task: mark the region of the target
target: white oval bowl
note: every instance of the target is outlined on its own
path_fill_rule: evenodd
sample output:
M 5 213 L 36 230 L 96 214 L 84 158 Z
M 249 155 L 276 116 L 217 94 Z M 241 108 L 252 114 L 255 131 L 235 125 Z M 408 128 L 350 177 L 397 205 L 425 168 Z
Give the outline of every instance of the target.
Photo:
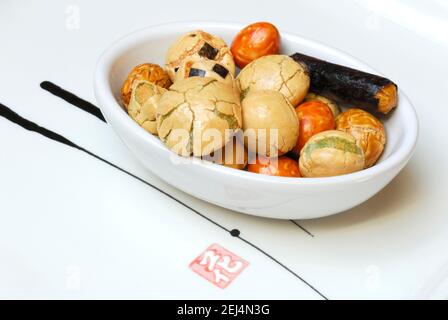
M 384 123 L 388 138 L 385 150 L 379 162 L 374 166 L 359 172 L 335 177 L 317 178 L 294 178 L 274 177 L 237 170 L 195 159 L 187 161 L 167 149 L 156 136 L 149 134 L 130 118 L 119 103 L 121 86 L 131 68 L 146 61 L 163 65 L 165 54 L 170 44 L 180 35 L 190 30 L 199 29 L 221 36 L 229 45 L 238 31 L 245 26 L 238 24 L 202 22 L 180 22 L 153 26 L 126 36 L 115 43 L 105 51 L 99 60 L 94 77 L 94 91 L 101 110 L 107 121 L 141 163 L 156 175 L 171 185 L 193 196 L 216 205 L 240 212 L 259 216 L 282 219 L 306 219 L 326 216 L 347 210 L 369 199 L 389 183 L 408 162 L 414 150 L 418 134 L 418 123 L 415 111 L 407 97 L 399 90 L 399 106 Z M 281 32 L 282 40 L 282 53 L 289 54 L 299 52 L 333 62 L 378 74 L 375 70 L 351 56 L 317 42 L 287 33 Z

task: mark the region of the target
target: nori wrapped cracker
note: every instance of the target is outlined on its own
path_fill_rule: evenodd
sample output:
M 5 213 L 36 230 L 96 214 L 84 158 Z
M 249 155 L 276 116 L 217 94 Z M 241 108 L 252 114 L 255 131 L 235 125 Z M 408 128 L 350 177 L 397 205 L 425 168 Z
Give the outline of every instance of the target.
M 322 60 L 299 53 L 295 53 L 290 57 L 300 64 L 305 65 L 311 79 L 311 91 L 344 104 L 357 107 L 377 114 L 387 114 L 397 106 L 398 97 L 396 84 L 386 78 Z

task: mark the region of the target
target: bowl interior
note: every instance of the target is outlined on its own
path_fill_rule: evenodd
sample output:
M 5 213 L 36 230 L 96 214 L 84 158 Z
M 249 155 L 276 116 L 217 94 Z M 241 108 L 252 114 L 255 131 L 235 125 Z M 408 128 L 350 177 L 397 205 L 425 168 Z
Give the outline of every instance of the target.
M 190 30 L 201 29 L 221 37 L 230 45 L 231 41 L 242 25 L 232 24 L 197 22 L 190 23 L 175 23 L 157 26 L 134 33 L 118 41 L 113 47 L 113 55 L 106 58 L 109 62 L 108 86 L 116 102 L 114 108 L 124 113 L 120 103 L 120 88 L 128 73 L 134 66 L 147 62 L 156 63 L 163 66 L 166 52 L 171 43 L 180 35 Z M 417 133 L 417 123 L 414 110 L 405 95 L 399 90 L 399 106 L 390 117 L 382 119 L 385 126 L 388 140 L 384 153 L 378 163 L 374 167 L 361 171 L 375 170 L 381 166 L 398 151 L 402 150 L 401 158 L 394 160 L 404 162 L 409 158 L 415 142 Z M 350 56 L 335 49 L 307 39 L 282 32 L 282 44 L 281 53 L 289 55 L 295 52 L 299 52 L 337 63 L 373 73 L 378 73 L 365 64 Z M 147 134 L 151 142 L 163 147 L 161 143 L 157 137 Z M 142 130 L 138 125 L 134 123 L 135 130 Z M 126 121 L 134 122 L 129 116 Z

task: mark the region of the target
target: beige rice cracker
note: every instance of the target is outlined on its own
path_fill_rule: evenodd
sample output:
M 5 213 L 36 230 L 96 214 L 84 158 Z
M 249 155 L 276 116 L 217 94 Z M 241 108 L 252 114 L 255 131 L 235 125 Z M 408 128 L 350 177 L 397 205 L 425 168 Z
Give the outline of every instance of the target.
M 201 30 L 193 30 L 179 37 L 169 48 L 166 56 L 165 63 L 169 77 L 174 81 L 176 73 L 186 59 L 190 59 L 197 60 L 202 58 L 215 61 L 226 67 L 233 76 L 235 75 L 235 65 L 232 54 L 223 39 L 219 37 L 210 34 Z
M 298 63 L 288 56 L 284 55 L 268 55 L 255 60 L 246 66 L 239 74 L 237 78 L 237 82 L 244 97 L 249 91 L 256 90 L 264 90 L 262 89 L 277 91 L 281 93 L 286 97 L 293 107 L 297 106 L 305 97 L 308 92 L 310 84 L 310 79 L 305 67 Z
M 193 77 L 181 80 L 172 85 L 169 91 L 163 94 L 159 102 L 157 112 L 157 128 L 160 139 L 173 151 L 184 156 L 194 155 L 199 156 L 207 155 L 223 147 L 231 138 L 231 131 L 241 130 L 242 124 L 241 108 L 238 89 L 232 85 L 227 85 L 212 78 Z
M 128 107 L 128 113 L 132 119 L 133 119 L 145 130 L 153 134 L 157 134 L 156 115 L 157 103 L 163 93 L 167 91 L 167 90 L 145 80 L 138 80 L 133 83 L 130 101 Z
M 305 177 L 325 177 L 341 175 L 355 172 L 363 169 L 365 164 L 365 159 L 363 151 L 356 143 L 355 138 L 349 134 L 341 131 L 333 130 L 329 130 L 317 134 L 310 138 L 301 151 L 299 161 L 300 173 Z

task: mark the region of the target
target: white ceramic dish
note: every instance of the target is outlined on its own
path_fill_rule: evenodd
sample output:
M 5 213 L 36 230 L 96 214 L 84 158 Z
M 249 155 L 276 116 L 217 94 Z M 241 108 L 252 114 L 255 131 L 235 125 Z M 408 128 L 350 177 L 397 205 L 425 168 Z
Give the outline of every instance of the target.
M 178 35 L 194 29 L 202 29 L 222 37 L 229 43 L 243 25 L 222 23 L 198 22 L 182 22 L 154 26 L 131 34 L 119 40 L 104 52 L 99 61 L 95 72 L 94 83 L 95 94 L 103 114 L 108 122 L 143 165 L 169 184 L 195 197 L 235 211 L 266 217 L 284 219 L 309 219 L 335 214 L 351 208 L 365 201 L 374 195 L 390 182 L 406 164 L 412 155 L 418 137 L 418 123 L 415 111 L 407 97 L 399 90 L 399 105 L 391 117 L 384 122 L 388 136 L 387 146 L 379 162 L 371 168 L 352 174 L 327 178 L 308 178 L 298 179 L 266 176 L 232 169 L 202 161 L 187 161 L 169 151 L 158 139 L 142 129 L 128 116 L 119 103 L 120 87 L 130 69 L 135 65 L 145 62 L 151 62 L 163 65 L 166 50 Z M 320 58 L 373 73 L 378 73 L 365 64 L 346 54 L 317 42 L 287 33 L 282 32 L 282 53 L 291 54 L 297 51 Z

